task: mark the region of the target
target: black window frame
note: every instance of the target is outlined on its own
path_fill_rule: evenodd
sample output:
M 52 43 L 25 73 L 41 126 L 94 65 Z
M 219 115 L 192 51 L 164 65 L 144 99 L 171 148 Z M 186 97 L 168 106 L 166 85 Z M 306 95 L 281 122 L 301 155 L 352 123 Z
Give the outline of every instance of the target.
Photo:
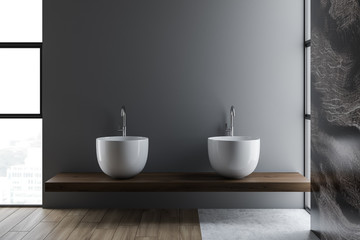
M 311 112 L 308 112 L 307 106 L 310 102 L 311 107 L 311 100 L 309 103 L 309 95 L 311 99 L 311 75 L 308 80 L 308 71 L 311 74 L 311 0 L 304 0 L 303 4 L 304 8 L 303 17 L 304 15 L 304 27 L 303 31 L 304 35 L 304 77 L 304 140 L 303 138 L 304 144 L 304 150 L 303 148 L 304 156 L 304 176 L 311 179 L 311 171 L 309 176 L 307 173 L 307 169 L 311 168 L 311 155 L 309 160 L 306 155 L 311 154 L 311 149 L 307 149 L 307 140 L 309 140 L 311 145 L 311 133 L 309 137 L 307 131 L 306 123 L 310 123 L 310 132 L 311 130 Z M 304 192 L 304 209 L 309 213 L 311 213 L 311 192 Z M 310 30 L 310 36 L 306 36 L 307 30 Z M 310 86 L 310 92 L 307 91 L 308 83 Z M 308 54 L 308 49 L 310 49 L 310 55 L 306 55 Z M 308 203 L 308 198 L 310 200 Z M 310 12 L 307 11 L 310 9 Z M 309 22 L 306 21 L 310 20 Z

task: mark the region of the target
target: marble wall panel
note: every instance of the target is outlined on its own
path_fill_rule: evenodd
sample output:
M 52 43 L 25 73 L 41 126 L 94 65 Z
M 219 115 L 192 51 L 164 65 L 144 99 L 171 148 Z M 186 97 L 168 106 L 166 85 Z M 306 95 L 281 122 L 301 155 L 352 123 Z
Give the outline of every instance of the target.
M 360 0 L 312 0 L 312 7 L 312 101 L 312 142 L 311 146 L 312 172 L 312 205 L 311 216 L 312 220 L 311 227 L 313 231 L 319 235 L 321 239 L 342 239 L 353 240 L 360 239 Z

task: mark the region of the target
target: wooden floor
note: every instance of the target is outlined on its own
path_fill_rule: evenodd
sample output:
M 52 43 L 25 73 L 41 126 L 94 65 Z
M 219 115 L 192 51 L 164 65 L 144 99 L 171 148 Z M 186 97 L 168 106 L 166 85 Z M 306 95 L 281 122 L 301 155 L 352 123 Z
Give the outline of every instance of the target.
M 112 239 L 124 239 L 149 240 L 164 239 L 168 240 L 179 239 L 201 239 L 201 234 L 198 213 L 196 209 L 149 209 L 144 210 L 136 209 L 129 210 L 125 209 L 53 209 L 31 208 L 0 208 L 0 240 L 8 239 L 10 240 L 27 239 L 31 240 L 44 239 L 73 239 L 77 240 L 88 239 L 99 239 L 103 240 Z

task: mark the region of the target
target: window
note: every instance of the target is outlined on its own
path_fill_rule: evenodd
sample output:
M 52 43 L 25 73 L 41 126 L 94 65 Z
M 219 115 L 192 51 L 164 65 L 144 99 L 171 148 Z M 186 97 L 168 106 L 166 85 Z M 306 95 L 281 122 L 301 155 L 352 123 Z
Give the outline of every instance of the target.
M 42 42 L 42 0 L 0 0 L 0 42 Z
M 42 0 L 0 0 L 0 190 L 0 205 L 42 205 L 42 122 L 41 99 L 41 67 L 42 37 Z
M 40 46 L 33 48 L 0 48 L 0 114 L 40 114 Z M 19 46 L 13 45 L 17 47 Z

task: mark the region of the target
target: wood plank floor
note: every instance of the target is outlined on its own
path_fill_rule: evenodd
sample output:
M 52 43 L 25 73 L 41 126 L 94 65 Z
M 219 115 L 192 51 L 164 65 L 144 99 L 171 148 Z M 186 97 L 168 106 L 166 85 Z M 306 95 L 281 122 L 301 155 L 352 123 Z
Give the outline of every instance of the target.
M 195 240 L 201 240 L 201 233 L 198 213 L 197 209 L 59 209 L 27 208 L 9 208 L 0 208 L 0 240 L 18 240 L 22 239 L 33 240 L 48 240 L 52 239 L 56 240 L 69 239 L 81 240 L 86 239 L 93 240 L 97 239 L 104 240 L 115 240 L 119 239 L 130 240 L 143 240 L 147 239 L 154 240 L 180 240 L 184 239 Z

